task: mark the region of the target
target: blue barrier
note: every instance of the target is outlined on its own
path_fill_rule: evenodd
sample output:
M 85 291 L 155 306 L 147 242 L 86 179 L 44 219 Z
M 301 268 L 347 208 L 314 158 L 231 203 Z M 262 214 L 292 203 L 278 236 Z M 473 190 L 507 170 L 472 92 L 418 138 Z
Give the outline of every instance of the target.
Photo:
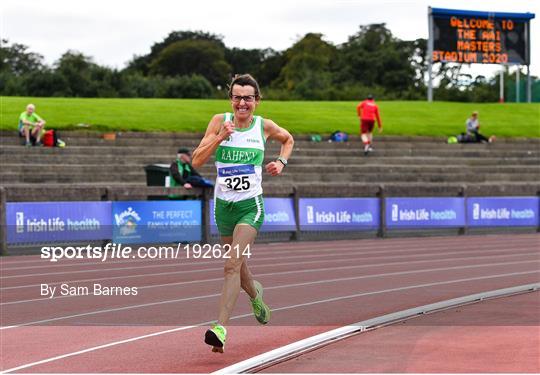
M 506 226 L 539 226 L 539 209 L 540 199 L 537 197 L 476 197 L 467 199 L 467 225 L 473 227 Z
M 202 201 L 138 201 L 86 202 L 6 202 L 7 243 L 12 244 L 47 242 L 98 240 L 112 239 L 117 243 L 197 242 L 202 240 Z M 385 221 L 387 229 L 458 227 L 540 227 L 540 198 L 534 197 L 468 197 L 385 198 Z M 301 231 L 337 231 L 376 230 L 380 228 L 381 203 L 380 198 L 298 198 L 299 222 L 295 221 L 294 198 L 264 198 L 265 219 L 261 232 L 296 231 L 298 226 Z M 213 201 L 209 200 L 210 231 L 213 235 L 218 233 L 213 214 Z
M 7 202 L 6 207 L 7 242 L 13 244 L 22 243 L 49 242 L 110 239 L 112 235 L 111 216 L 111 202 Z
M 202 201 L 175 201 L 118 201 L 112 203 L 112 215 L 114 220 L 112 240 L 116 243 L 148 243 L 171 242 L 197 242 L 202 240 Z
M 465 226 L 465 219 L 464 198 L 436 197 L 438 198 L 386 198 L 386 209 L 385 216 L 387 228 L 418 228 L 441 227 L 461 227 Z
M 348 230 L 363 230 L 378 229 L 380 220 L 380 202 L 378 198 L 299 198 L 299 210 L 300 230 L 305 231 L 325 231 Z

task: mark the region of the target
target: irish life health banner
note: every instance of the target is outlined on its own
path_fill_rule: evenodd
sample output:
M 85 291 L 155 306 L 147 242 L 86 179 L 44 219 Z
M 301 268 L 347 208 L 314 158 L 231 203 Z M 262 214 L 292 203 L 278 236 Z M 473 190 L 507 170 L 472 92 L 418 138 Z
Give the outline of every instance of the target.
M 467 199 L 467 216 L 468 226 L 529 226 L 534 227 L 539 226 L 539 205 L 540 199 L 537 197 L 472 197 Z
M 202 236 L 202 216 L 201 201 L 119 201 L 112 204 L 113 221 L 113 242 L 126 244 L 141 243 L 157 243 L 190 242 L 200 241 Z
M 8 243 L 41 243 L 66 241 L 104 240 L 112 238 L 111 215 L 111 202 L 7 202 L 6 207 L 7 237 Z
M 261 232 L 265 232 L 296 231 L 296 223 L 294 207 L 294 202 L 292 198 L 264 198 L 264 209 L 265 213 L 264 222 L 260 229 Z M 217 226 L 215 222 L 214 211 L 214 202 L 212 199 L 209 203 L 211 234 L 217 234 L 218 232 Z
M 299 209 L 300 229 L 303 231 L 337 231 L 363 230 L 378 229 L 380 221 L 379 208 L 380 203 L 378 198 L 301 198 L 299 201 Z
M 386 203 L 385 216 L 387 228 L 396 228 L 449 227 L 460 227 L 465 226 L 465 219 L 464 198 L 440 197 L 435 198 L 431 197 L 423 197 L 421 198 L 386 198 L 385 203 Z

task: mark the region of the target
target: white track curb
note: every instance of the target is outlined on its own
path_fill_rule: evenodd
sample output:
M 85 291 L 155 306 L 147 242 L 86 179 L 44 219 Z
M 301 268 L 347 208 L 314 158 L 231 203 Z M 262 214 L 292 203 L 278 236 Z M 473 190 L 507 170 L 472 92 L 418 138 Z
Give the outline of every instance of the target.
M 358 333 L 397 321 L 413 317 L 414 316 L 469 303 L 481 301 L 485 299 L 529 291 L 534 291 L 540 289 L 540 283 L 534 283 L 508 288 L 490 291 L 457 298 L 426 305 L 404 310 L 370 319 L 336 329 L 301 340 L 267 352 L 237 363 L 219 370 L 212 373 L 217 375 L 245 373 L 253 369 L 268 365 L 279 360 L 292 355 L 298 354 L 302 352 L 344 337 L 353 333 Z

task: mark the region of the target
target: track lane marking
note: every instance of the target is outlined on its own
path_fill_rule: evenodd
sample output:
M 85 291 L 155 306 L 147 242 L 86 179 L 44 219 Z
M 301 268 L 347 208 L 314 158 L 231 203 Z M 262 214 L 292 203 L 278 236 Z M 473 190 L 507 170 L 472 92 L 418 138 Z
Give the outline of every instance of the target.
M 257 277 L 293 274 L 306 273 L 324 271 L 341 270 L 361 268 L 380 267 L 385 266 L 404 265 L 435 262 L 469 260 L 475 260 L 487 258 L 491 259 L 504 257 L 529 256 L 537 255 L 537 253 L 524 253 L 519 255 L 513 254 L 472 257 L 446 258 L 431 260 L 409 261 L 372 264 L 366 264 L 350 266 L 318 268 L 313 269 L 263 273 L 257 274 Z M 195 280 L 170 283 L 144 285 L 136 287 L 139 289 L 147 289 L 159 287 L 173 286 L 193 284 L 218 281 L 223 280 L 223 277 L 218 278 Z M 53 301 L 48 297 L 24 300 L 20 300 L 0 303 L 0 306 L 40 301 Z M 47 283 L 50 285 L 88 281 L 110 280 L 115 278 L 105 278 L 101 279 L 92 279 L 51 283 Z M 500 263 L 498 264 L 513 264 L 526 263 L 533 260 L 519 261 Z M 71 296 L 56 296 L 54 300 L 69 298 L 76 298 L 81 296 Z M 199 271 L 216 270 L 221 270 L 220 269 L 208 269 Z M 136 276 L 143 277 L 147 275 Z M 39 286 L 39 283 L 34 286 Z M 173 273 L 180 273 L 181 271 Z
M 420 288 L 458 283 L 472 281 L 523 275 L 540 272 L 536 270 L 531 271 L 493 275 L 480 277 L 452 280 L 425 284 L 421 284 L 410 286 L 362 293 L 322 300 L 314 301 L 301 304 L 285 306 L 273 309 L 273 311 L 280 311 L 330 302 L 334 302 L 340 300 L 356 298 L 366 296 Z M 1 371 L 1 373 L 8 373 L 63 359 L 98 350 L 107 348 L 148 338 L 176 332 L 211 324 L 213 320 L 192 325 L 162 331 L 113 342 L 61 355 L 22 365 Z M 231 319 L 238 319 L 252 316 L 252 314 L 244 314 L 231 317 Z
M 115 276 L 98 279 L 92 278 L 93 279 L 76 280 L 70 281 L 73 282 L 82 281 L 119 279 L 143 276 L 160 275 L 183 273 L 193 273 L 217 270 L 221 270 L 222 266 L 218 268 L 197 269 L 193 270 L 183 270 L 151 274 L 143 274 Z M 464 251 L 453 251 L 453 252 L 421 254 L 413 254 L 401 256 L 391 256 L 369 257 L 368 260 L 377 259 L 381 259 L 396 258 L 400 259 L 405 258 L 424 257 L 437 255 L 460 254 L 464 253 Z M 274 266 L 317 263 L 324 262 L 326 260 L 302 261 L 297 262 L 279 263 L 273 263 L 256 264 L 250 263 L 250 268 L 261 267 Z M 326 262 L 340 262 L 363 257 L 364 254 L 359 253 L 345 259 L 335 259 L 326 261 Z M 507 250 L 501 249 L 496 249 L 490 251 L 484 250 L 472 251 L 466 253 L 468 254 L 502 252 L 507 252 Z M 27 285 L 23 285 L 0 288 L 0 290 L 4 290 L 31 287 L 39 286 L 41 284 L 31 284 Z M 327 257 L 331 257 L 337 255 L 349 255 L 348 254 L 322 254 L 318 256 L 313 256 L 308 258 L 318 257 L 316 258 Z M 111 269 L 96 269 L 91 272 L 107 271 Z M 531 248 L 525 248 L 522 250 L 537 250 L 536 246 Z M 47 284 L 53 285 L 64 283 L 63 282 L 52 282 Z M 211 262 L 211 264 L 218 264 L 223 265 L 223 261 L 216 262 Z M 45 276 L 50 274 L 27 275 L 30 276 Z M 281 257 L 278 259 L 290 259 L 290 257 Z M 66 272 L 58 272 L 53 275 L 60 274 L 62 275 Z M 137 267 L 131 267 L 128 269 L 140 269 Z M 197 264 L 206 264 L 209 262 L 201 262 Z M 77 272 L 67 272 L 68 274 L 79 273 Z M 523 253 L 514 253 L 511 255 L 518 255 Z
M 220 296 L 220 293 L 206 295 L 189 297 L 147 303 L 100 310 L 63 316 L 7 326 L 0 326 L 0 331 L 10 329 L 50 322 L 69 319 L 86 316 L 129 310 L 174 303 L 198 300 Z M 266 287 L 267 290 L 290 288 L 301 286 L 309 286 L 319 284 L 323 284 L 348 281 L 382 277 L 416 274 L 450 270 L 478 268 L 502 265 L 506 265 L 508 263 L 499 263 L 482 265 L 460 266 L 426 269 L 395 272 L 366 275 L 342 278 L 330 279 L 297 283 Z M 540 260 L 535 261 L 524 261 L 527 263 L 538 263 Z M 540 269 L 535 271 L 540 273 Z
M 344 247 L 357 246 L 361 247 L 365 245 L 372 246 L 378 246 L 382 244 L 389 245 L 376 248 L 390 248 L 395 247 L 398 241 L 401 248 L 418 243 L 429 243 L 433 242 L 437 245 L 455 245 L 456 242 L 460 243 L 464 238 L 448 237 L 435 237 L 433 238 L 422 238 L 421 241 L 405 238 L 395 239 L 397 238 L 373 239 L 347 240 L 336 240 L 336 247 Z M 291 245 L 291 242 L 284 242 L 261 244 L 256 244 L 258 251 L 265 252 L 272 252 L 278 250 L 289 251 L 287 250 L 311 252 L 313 248 L 323 248 L 327 246 L 324 242 L 310 241 Z M 0 259 L 0 267 L 4 267 L 5 270 L 17 269 L 5 267 L 14 264 L 42 263 L 44 259 L 17 260 L 7 259 Z M 534 234 L 528 235 L 517 235 L 512 244 L 530 243 L 531 239 L 537 239 L 538 235 Z M 501 235 L 487 235 L 481 246 L 500 245 L 500 239 L 495 237 Z M 99 264 L 103 262 L 97 262 L 87 263 L 83 261 L 72 266 L 80 265 L 83 266 L 91 264 Z M 13 255 L 8 258 L 26 257 L 34 257 L 34 255 Z M 126 263 L 129 261 L 112 261 L 111 264 L 116 263 Z M 147 259 L 141 260 L 142 261 L 151 261 Z M 402 241 L 408 241 L 404 245 Z
M 47 269 L 65 267 L 83 267 L 95 265 L 101 265 L 133 263 L 142 263 L 144 262 L 153 263 L 162 262 L 158 265 L 153 265 L 153 267 L 162 266 L 176 266 L 179 264 L 166 264 L 180 260 L 184 262 L 182 265 L 188 265 L 201 264 L 200 259 L 190 258 L 165 258 L 163 259 L 139 259 L 117 260 L 109 260 L 97 262 L 78 262 L 74 264 L 63 264 L 56 262 L 51 262 L 45 259 L 39 260 L 43 265 L 35 266 L 6 268 L 0 262 L 0 267 L 4 272 L 9 271 L 18 271 L 28 269 L 39 269 L 43 268 Z M 448 247 L 442 244 L 422 246 L 400 246 L 400 249 L 396 250 L 394 245 L 387 244 L 389 246 L 379 246 L 374 250 L 360 252 L 363 254 L 384 253 L 418 251 L 431 251 L 439 249 L 444 249 Z M 319 249 L 308 248 L 300 250 L 293 247 L 282 249 L 279 251 L 288 252 L 302 252 L 303 254 L 308 253 L 320 253 L 327 245 L 319 245 Z M 339 252 L 355 252 L 362 246 L 354 245 L 348 245 L 346 246 L 337 246 Z M 105 268 L 99 268 L 99 270 L 118 270 L 142 268 L 146 266 L 137 266 L 135 267 Z M 285 257 L 290 258 L 283 254 L 278 254 L 278 256 L 266 257 L 258 257 L 254 260 L 268 260 Z M 494 244 L 487 244 L 483 243 L 474 247 L 478 249 L 492 249 Z M 219 262 L 220 259 L 213 261 L 205 261 L 204 264 L 213 264 Z M 529 241 L 524 241 L 525 245 L 535 246 Z M 520 245 L 520 243 L 513 242 L 514 245 Z M 73 261 L 70 258 L 63 261 Z M 64 271 L 64 273 L 73 273 L 68 271 Z M 267 250 L 263 252 L 269 252 L 272 250 Z M 337 247 L 332 246 L 333 250 Z M 53 275 L 58 273 L 49 273 Z M 80 270 L 83 271 L 91 271 L 89 270 Z M 460 250 L 464 252 L 467 250 Z

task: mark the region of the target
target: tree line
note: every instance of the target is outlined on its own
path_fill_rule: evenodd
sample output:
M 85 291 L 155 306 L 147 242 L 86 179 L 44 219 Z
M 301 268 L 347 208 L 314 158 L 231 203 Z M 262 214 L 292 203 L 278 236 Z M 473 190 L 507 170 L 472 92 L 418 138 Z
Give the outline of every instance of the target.
M 123 70 L 97 65 L 91 57 L 70 49 L 51 66 L 46 65 L 42 56 L 24 45 L 3 40 L 0 46 L 0 94 L 5 96 L 138 98 L 226 98 L 226 85 L 235 73 L 250 73 L 259 81 L 265 98 L 277 100 L 356 100 L 371 93 L 381 100 L 422 100 L 426 98 L 427 42 L 424 38 L 406 42 L 394 36 L 385 24 L 364 25 L 343 44 L 335 45 L 325 40 L 322 34 L 307 33 L 286 50 L 229 48 L 225 45 L 221 36 L 200 31 L 173 31 L 162 41 L 152 45 L 149 54 L 134 57 Z M 435 100 L 494 102 L 498 100 L 497 78 L 473 77 L 462 73 L 462 65 L 439 63 L 434 66 L 435 79 L 439 84 L 435 91 Z

